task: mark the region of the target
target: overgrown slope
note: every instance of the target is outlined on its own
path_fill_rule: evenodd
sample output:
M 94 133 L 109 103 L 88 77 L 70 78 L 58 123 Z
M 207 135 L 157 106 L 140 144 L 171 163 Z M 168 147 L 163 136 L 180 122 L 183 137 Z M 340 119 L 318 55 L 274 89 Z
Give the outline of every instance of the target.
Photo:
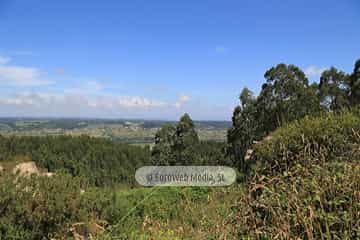
M 231 224 L 238 226 L 237 233 L 239 238 L 252 239 L 360 239 L 360 122 L 359 110 L 338 114 L 330 113 L 319 117 L 307 118 L 294 122 L 275 131 L 270 140 L 260 142 L 254 147 L 255 153 L 253 160 L 252 177 L 249 181 L 246 193 L 241 196 L 236 208 L 236 216 Z
M 358 150 L 360 142 L 360 110 L 355 110 L 339 113 L 329 113 L 314 117 L 306 117 L 300 120 L 295 121 L 276 130 L 271 134 L 271 140 L 262 141 L 254 146 L 254 155 L 251 164 L 255 163 L 255 173 L 272 174 L 282 173 L 289 170 L 293 165 L 300 164 L 304 166 L 308 164 L 332 161 L 333 160 L 350 160 L 358 158 L 359 154 Z
M 74 224 L 81 222 L 85 233 L 90 233 L 94 225 L 98 224 L 106 228 L 99 232 L 96 239 L 243 239 L 360 239 L 360 115 L 358 109 L 337 114 L 332 113 L 316 117 L 305 118 L 282 127 L 271 134 L 272 138 L 254 145 L 254 157 L 251 165 L 251 173 L 246 182 L 226 188 L 148 188 L 124 189 L 94 188 L 83 179 L 60 174 L 51 179 L 35 178 L 29 181 L 14 182 L 14 178 L 6 174 L 0 175 L 0 239 L 37 239 L 41 236 L 45 238 L 72 239 Z

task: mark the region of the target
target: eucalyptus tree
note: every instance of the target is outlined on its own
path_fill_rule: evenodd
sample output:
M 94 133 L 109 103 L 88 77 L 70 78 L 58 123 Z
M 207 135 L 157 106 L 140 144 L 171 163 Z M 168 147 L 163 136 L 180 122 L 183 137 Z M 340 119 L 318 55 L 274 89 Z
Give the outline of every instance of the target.
M 348 83 L 349 75 L 343 72 L 338 70 L 334 67 L 331 68 L 323 72 L 320 78 L 319 90 L 318 92 L 321 104 L 327 111 L 338 111 L 344 108 L 349 107 L 350 104 L 349 99 L 349 91 L 350 91 Z
M 359 105 L 360 103 L 360 59 L 356 61 L 353 72 L 350 78 L 349 79 L 349 88 L 350 86 L 349 100 L 352 106 Z

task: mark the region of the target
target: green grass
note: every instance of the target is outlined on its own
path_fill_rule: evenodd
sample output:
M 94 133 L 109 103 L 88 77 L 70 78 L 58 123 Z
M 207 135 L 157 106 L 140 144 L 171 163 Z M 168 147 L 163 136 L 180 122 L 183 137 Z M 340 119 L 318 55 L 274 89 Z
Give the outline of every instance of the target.
M 218 239 L 223 233 L 230 237 L 230 230 L 227 234 L 223 232 L 225 225 L 227 219 L 230 220 L 233 214 L 231 207 L 236 203 L 236 199 L 244 189 L 238 185 L 226 188 L 186 187 L 187 188 L 173 187 L 143 188 L 122 191 L 118 191 L 116 195 L 117 209 L 127 209 L 121 213 L 121 218 L 108 229 L 110 231 L 101 237 L 110 239 L 117 237 L 121 239 L 211 239 L 211 237 Z

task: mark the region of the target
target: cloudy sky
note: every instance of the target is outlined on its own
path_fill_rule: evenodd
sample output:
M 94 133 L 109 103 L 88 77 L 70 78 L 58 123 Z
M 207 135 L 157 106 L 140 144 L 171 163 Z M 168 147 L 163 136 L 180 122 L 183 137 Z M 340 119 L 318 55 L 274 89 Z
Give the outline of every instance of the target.
M 258 93 L 263 80 L 263 74 L 270 67 L 280 62 L 296 64 L 303 69 L 311 81 L 317 81 L 322 71 L 333 65 L 350 73 L 355 59 L 360 58 L 360 33 L 357 29 L 360 22 L 360 2 L 347 0 L 342 1 L 326 0 L 311 1 L 255 0 L 250 1 L 208 0 L 201 1 L 185 0 L 178 1 L 156 0 L 103 1 L 67 0 L 58 1 L 22 0 L 0 0 L 0 116 L 85 117 L 164 119 L 176 119 L 186 111 L 195 119 L 229 120 L 241 89 L 246 86 Z

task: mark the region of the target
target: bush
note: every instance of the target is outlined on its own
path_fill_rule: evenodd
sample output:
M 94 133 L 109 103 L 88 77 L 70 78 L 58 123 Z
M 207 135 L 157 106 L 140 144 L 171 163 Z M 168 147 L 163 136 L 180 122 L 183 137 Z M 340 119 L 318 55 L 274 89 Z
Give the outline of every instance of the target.
M 236 214 L 230 225 L 237 226 L 238 239 L 360 239 L 360 165 L 358 161 L 352 162 L 340 162 L 334 162 L 304 166 L 298 165 L 292 168 L 287 176 L 279 175 L 274 177 L 256 176 L 249 184 L 247 193 L 241 196 L 235 210 Z
M 315 117 L 308 117 L 280 128 L 273 132 L 270 137 L 254 146 L 254 156 L 253 174 L 249 178 L 247 192 L 241 195 L 235 208 L 235 216 L 231 222 L 231 226 L 237 226 L 238 239 L 360 239 L 360 233 L 360 134 L 360 115 L 359 109 L 338 114 L 332 113 Z
M 360 110 L 342 112 L 341 114 L 331 113 L 325 114 L 318 117 L 308 117 L 294 122 L 278 129 L 271 134 L 272 139 L 262 141 L 254 146 L 254 157 L 253 159 L 256 163 L 256 172 L 260 174 L 273 174 L 286 172 L 292 166 L 299 164 L 304 165 L 316 162 L 327 161 L 340 157 L 345 159 L 354 158 L 353 154 L 354 146 L 360 143 Z
M 106 188 L 97 188 L 91 187 L 86 178 L 74 177 L 63 173 L 59 173 L 50 178 L 44 177 L 39 177 L 34 175 L 29 178 L 24 178 L 7 173 L 0 175 L 0 240 L 15 239 L 49 239 L 54 238 L 59 239 L 71 239 L 74 234 L 74 225 L 80 226 L 83 236 L 92 232 L 93 226 L 98 224 L 102 226 L 117 223 L 127 209 L 119 208 L 117 197 L 114 189 Z
M 16 176 L 7 174 L 3 174 L 0 179 L 0 239 L 41 239 L 54 237 L 55 233 L 64 232 L 68 231 L 70 224 L 75 222 L 88 220 L 89 214 L 83 203 L 80 191 L 81 188 L 86 187 L 86 183 L 80 178 L 73 178 L 67 175 L 58 175 L 51 178 L 38 177 L 34 176 L 30 178 L 23 178 Z

